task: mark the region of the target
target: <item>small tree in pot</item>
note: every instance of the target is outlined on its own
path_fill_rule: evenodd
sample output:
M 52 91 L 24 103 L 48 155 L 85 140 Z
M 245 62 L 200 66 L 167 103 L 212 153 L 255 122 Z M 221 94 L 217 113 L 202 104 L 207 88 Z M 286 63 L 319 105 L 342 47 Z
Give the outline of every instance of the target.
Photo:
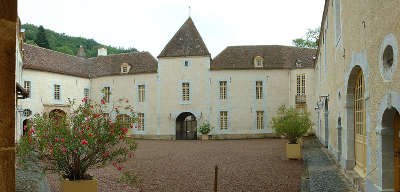
M 287 108 L 284 105 L 279 108 L 277 112 L 277 116 L 272 118 L 272 127 L 276 133 L 288 139 L 287 148 L 287 157 L 297 159 L 301 158 L 301 145 L 296 141 L 300 138 L 312 127 L 312 122 L 309 118 L 309 113 L 305 112 L 300 112 L 293 108 Z
M 81 191 L 97 191 L 97 181 L 93 180 L 87 173 L 88 169 L 98 167 L 104 166 L 112 162 L 116 169 L 122 170 L 121 162 L 133 157 L 133 153 L 137 146 L 135 142 L 130 138 L 126 137 L 129 129 L 133 128 L 135 121 L 135 115 L 131 106 L 124 106 L 125 111 L 129 109 L 131 118 L 122 119 L 118 118 L 114 121 L 110 120 L 108 116 L 104 114 L 105 103 L 103 99 L 100 104 L 90 103 L 85 97 L 82 103 L 71 113 L 57 118 L 51 117 L 47 114 L 36 114 L 33 119 L 33 123 L 28 127 L 23 127 L 28 133 L 22 137 L 17 149 L 18 163 L 23 166 L 26 160 L 36 160 L 43 165 L 44 171 L 49 171 L 57 173 L 63 178 L 61 181 L 61 191 L 68 191 L 68 188 L 73 189 L 72 185 L 81 185 L 76 187 Z M 112 112 L 118 116 L 120 114 L 119 107 L 115 107 Z M 75 105 L 71 101 L 71 106 Z M 130 177 L 126 173 L 125 176 Z M 85 180 L 89 182 L 84 183 Z
M 202 135 L 202 140 L 208 140 L 208 134 L 211 130 L 211 127 L 209 122 L 206 122 L 202 124 L 199 128 L 199 130 Z

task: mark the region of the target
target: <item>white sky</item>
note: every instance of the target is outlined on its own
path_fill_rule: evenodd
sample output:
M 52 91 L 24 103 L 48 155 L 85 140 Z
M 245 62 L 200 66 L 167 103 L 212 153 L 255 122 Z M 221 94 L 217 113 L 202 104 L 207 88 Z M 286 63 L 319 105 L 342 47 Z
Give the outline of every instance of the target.
M 72 36 L 79 36 L 93 39 L 102 44 L 125 47 L 134 47 L 141 51 L 149 51 L 153 56 L 157 57 L 164 47 L 189 16 L 188 6 L 191 5 L 191 16 L 213 58 L 226 47 L 232 45 L 270 45 L 274 44 L 285 45 L 292 45 L 292 40 L 299 37 L 303 37 L 309 28 L 315 28 L 320 26 L 323 10 L 324 0 L 19 0 L 18 10 L 22 23 L 29 23 L 37 25 L 42 25 L 46 28 Z

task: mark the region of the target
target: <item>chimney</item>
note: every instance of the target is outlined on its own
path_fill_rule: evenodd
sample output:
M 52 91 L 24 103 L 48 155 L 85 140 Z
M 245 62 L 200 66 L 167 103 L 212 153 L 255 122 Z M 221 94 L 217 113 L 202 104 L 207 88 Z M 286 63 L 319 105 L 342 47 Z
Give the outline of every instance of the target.
M 102 46 L 98 48 L 98 56 L 107 56 L 107 49 L 104 47 Z
M 76 56 L 81 57 L 85 57 L 86 59 L 86 54 L 82 45 L 80 45 L 80 47 L 78 51 Z

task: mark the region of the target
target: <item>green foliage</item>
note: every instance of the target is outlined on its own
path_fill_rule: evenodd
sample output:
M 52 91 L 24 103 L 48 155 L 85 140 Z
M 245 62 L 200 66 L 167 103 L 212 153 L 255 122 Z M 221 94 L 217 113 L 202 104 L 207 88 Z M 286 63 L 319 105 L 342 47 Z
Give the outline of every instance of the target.
M 277 112 L 277 116 L 272 118 L 272 127 L 275 131 L 276 133 L 285 137 L 289 140 L 289 143 L 297 143 L 297 139 L 303 136 L 312 126 L 312 122 L 309 118 L 310 113 L 304 112 L 300 112 L 293 108 L 286 108 L 284 105 L 279 108 Z
M 206 122 L 202 124 L 199 128 L 200 133 L 204 134 L 208 134 L 211 130 L 211 127 L 209 122 Z
M 36 35 L 36 41 L 35 41 L 38 46 L 49 49 L 50 47 L 49 48 L 49 43 L 44 29 L 42 25 L 40 25 L 38 29 L 38 33 Z
M 26 43 L 29 44 L 36 46 L 38 46 L 35 41 L 31 40 L 27 40 Z
M 128 49 L 117 47 L 107 46 L 99 43 L 92 39 L 88 39 L 81 37 L 75 37 L 69 36 L 63 33 L 57 33 L 53 31 L 48 29 L 44 29 L 49 45 L 49 49 L 53 50 L 72 55 L 76 55 L 81 44 L 86 52 L 87 57 L 97 57 L 97 51 L 98 47 L 104 46 L 107 50 L 108 54 L 117 54 L 131 52 L 137 52 L 137 49 L 133 48 L 126 48 Z M 25 42 L 27 43 L 33 41 L 37 43 L 37 35 L 39 32 L 39 27 L 32 24 L 23 24 L 22 26 L 25 30 Z
M 55 172 L 62 176 L 71 180 L 76 180 L 85 179 L 89 177 L 86 173 L 88 169 L 95 167 L 102 167 L 112 162 L 116 169 L 122 170 L 121 162 L 133 157 L 133 153 L 137 146 L 133 139 L 126 137 L 128 131 L 132 128 L 136 120 L 133 107 L 129 106 L 132 118 L 125 122 L 119 117 L 114 122 L 108 119 L 104 112 L 105 105 L 89 102 L 85 97 L 79 106 L 75 107 L 73 102 L 71 102 L 71 108 L 75 108 L 73 112 L 64 116 L 59 114 L 51 115 L 45 113 L 41 114 L 34 114 L 33 123 L 23 128 L 28 132 L 21 139 L 17 147 L 17 156 L 18 164 L 24 166 L 24 163 L 31 160 L 36 160 L 43 164 L 44 171 L 48 171 Z M 112 112 L 118 116 L 120 114 L 117 106 Z
M 318 26 L 318 28 L 312 29 L 308 29 L 308 32 L 306 33 L 306 37 L 305 39 L 301 38 L 298 38 L 292 41 L 293 45 L 297 46 L 295 47 L 310 48 L 318 48 L 317 41 L 319 37 L 320 29 Z

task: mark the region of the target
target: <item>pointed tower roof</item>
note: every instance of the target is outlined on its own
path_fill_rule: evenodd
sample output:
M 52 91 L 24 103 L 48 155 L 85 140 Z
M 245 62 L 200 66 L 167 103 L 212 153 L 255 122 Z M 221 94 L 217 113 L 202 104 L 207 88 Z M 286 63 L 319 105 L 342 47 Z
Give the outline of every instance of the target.
M 194 24 L 190 16 L 164 48 L 158 57 L 158 58 L 163 57 L 170 57 L 191 56 L 211 56 L 197 29 Z

